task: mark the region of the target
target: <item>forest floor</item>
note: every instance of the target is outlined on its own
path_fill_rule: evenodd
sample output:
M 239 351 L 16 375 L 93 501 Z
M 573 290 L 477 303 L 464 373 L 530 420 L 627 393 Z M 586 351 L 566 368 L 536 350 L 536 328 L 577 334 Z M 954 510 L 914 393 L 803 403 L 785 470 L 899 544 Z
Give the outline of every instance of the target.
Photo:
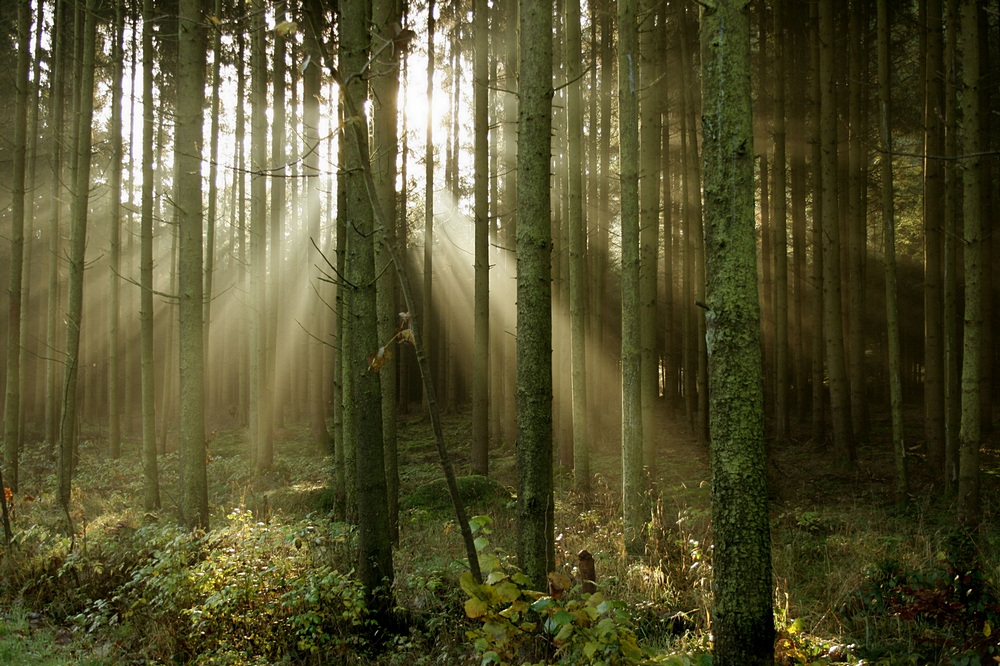
M 370 626 L 353 573 L 355 531 L 331 518 L 330 456 L 311 443 L 304 425 L 291 424 L 277 432 L 274 469 L 255 475 L 243 430 L 219 430 L 211 444 L 209 471 L 213 530 L 195 535 L 177 527 L 177 453 L 161 457 L 162 511 L 143 512 L 139 441 L 128 439 L 121 460 L 107 460 L 103 434 L 91 431 L 83 442 L 73 495 L 72 535 L 54 497 L 55 466 L 45 451 L 34 447 L 22 460 L 20 492 L 14 497 L 14 547 L 0 553 L 0 664 L 53 666 L 67 664 L 442 664 L 539 661 L 684 664 L 709 664 L 711 589 L 710 482 L 706 448 L 693 440 L 685 426 L 665 420 L 658 433 L 658 470 L 649 492 L 652 514 L 642 558 L 625 556 L 619 514 L 619 457 L 610 442 L 594 451 L 595 491 L 589 502 L 573 494 L 570 474 L 556 471 L 557 578 L 554 601 L 536 600 L 514 576 L 516 471 L 512 446 L 498 448 L 491 459 L 491 482 L 464 480 L 486 569 L 493 572 L 486 587 L 470 586 L 463 546 L 448 500 L 428 422 L 416 415 L 402 418 L 400 433 L 401 514 L 393 590 L 402 626 L 393 632 Z M 1000 450 L 989 441 L 982 455 L 983 528 L 975 543 L 975 565 L 961 564 L 966 542 L 955 521 L 955 503 L 934 484 L 917 452 L 911 460 L 912 496 L 906 508 L 896 506 L 888 427 L 878 418 L 870 441 L 859 447 L 856 467 L 834 466 L 828 447 L 801 439 L 769 447 L 777 664 L 989 664 L 1000 658 L 1000 528 Z M 446 437 L 460 475 L 468 474 L 469 415 L 461 413 L 446 417 Z M 580 593 L 577 552 L 585 549 L 594 555 L 599 592 L 589 599 Z M 922 438 L 917 426 L 908 441 Z

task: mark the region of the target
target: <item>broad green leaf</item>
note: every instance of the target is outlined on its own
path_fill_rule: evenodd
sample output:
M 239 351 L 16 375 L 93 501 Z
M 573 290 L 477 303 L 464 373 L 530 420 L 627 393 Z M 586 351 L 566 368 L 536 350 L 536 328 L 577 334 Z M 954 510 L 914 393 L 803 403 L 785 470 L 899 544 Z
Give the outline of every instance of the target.
M 481 617 L 485 614 L 488 608 L 486 602 L 473 596 L 465 602 L 465 611 L 467 616 L 473 619 Z
M 547 608 L 554 603 L 553 597 L 545 596 L 536 601 L 531 605 L 531 609 L 537 612 L 543 611 Z
M 485 583 L 489 585 L 494 585 L 508 578 L 507 574 L 503 572 L 498 570 L 494 570 L 489 573 L 486 579 Z
M 470 571 L 464 571 L 461 575 L 459 580 L 461 589 L 470 596 L 474 597 L 479 596 L 479 587 Z
M 589 659 L 593 657 L 599 647 L 597 643 L 592 641 L 588 641 L 583 648 L 583 652 L 585 656 Z
M 500 600 L 505 603 L 513 602 L 519 598 L 520 594 L 520 590 L 517 585 L 516 585 L 510 581 L 505 581 L 496 587 L 496 592 Z

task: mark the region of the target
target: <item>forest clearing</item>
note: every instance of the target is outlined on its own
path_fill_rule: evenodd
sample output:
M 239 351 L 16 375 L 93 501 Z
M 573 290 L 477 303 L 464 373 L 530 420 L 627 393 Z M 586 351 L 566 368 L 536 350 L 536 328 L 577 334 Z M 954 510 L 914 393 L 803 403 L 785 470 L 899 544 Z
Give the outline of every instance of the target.
M 53 464 L 43 453 L 26 460 L 25 494 L 16 504 L 14 556 L 3 560 L 0 663 L 44 666 L 194 663 L 203 664 L 487 664 L 474 636 L 484 622 L 468 617 L 460 577 L 468 570 L 426 419 L 415 415 L 401 422 L 402 510 L 394 592 L 401 623 L 392 630 L 365 627 L 360 590 L 351 575 L 357 555 L 356 531 L 331 517 L 330 456 L 317 449 L 302 426 L 293 425 L 279 435 L 274 468 L 265 475 L 254 475 L 244 431 L 224 429 L 211 444 L 212 532 L 194 536 L 176 526 L 170 499 L 160 514 L 144 514 L 133 499 L 142 494 L 137 441 L 128 441 L 118 462 L 85 455 L 74 499 L 75 544 L 60 533 L 63 519 L 52 493 Z M 835 470 L 814 444 L 796 441 L 773 452 L 770 522 L 773 540 L 778 664 L 989 664 L 997 654 L 1000 613 L 997 514 L 1000 485 L 1000 454 L 993 448 L 984 463 L 984 542 L 992 553 L 970 580 L 954 570 L 949 554 L 956 536 L 952 507 L 928 493 L 930 478 L 915 474 L 916 497 L 908 510 L 898 512 L 892 499 L 891 456 L 883 427 L 861 451 L 856 471 Z M 629 559 L 623 551 L 617 452 L 602 449 L 597 455 L 598 489 L 588 507 L 573 492 L 569 474 L 558 473 L 556 497 L 557 569 L 571 582 L 561 602 L 567 606 L 582 601 L 577 554 L 585 548 L 595 556 L 599 593 L 613 605 L 603 613 L 642 653 L 628 658 L 610 649 L 607 663 L 711 665 L 708 616 L 711 605 L 711 535 L 706 451 L 674 424 L 661 428 L 662 463 L 645 555 Z M 504 571 L 514 571 L 513 452 L 497 452 L 494 482 L 470 485 L 469 513 L 491 529 L 485 549 L 497 556 Z M 551 663 L 597 663 L 577 654 L 593 637 L 554 640 L 557 632 L 538 628 L 530 641 L 513 635 L 502 661 L 542 660 Z M 469 414 L 448 416 L 445 433 L 457 456 L 467 460 Z M 97 431 L 86 433 L 85 454 L 106 445 Z M 163 461 L 166 471 L 176 464 L 176 451 Z M 599 648 L 615 647 L 615 639 L 605 639 Z

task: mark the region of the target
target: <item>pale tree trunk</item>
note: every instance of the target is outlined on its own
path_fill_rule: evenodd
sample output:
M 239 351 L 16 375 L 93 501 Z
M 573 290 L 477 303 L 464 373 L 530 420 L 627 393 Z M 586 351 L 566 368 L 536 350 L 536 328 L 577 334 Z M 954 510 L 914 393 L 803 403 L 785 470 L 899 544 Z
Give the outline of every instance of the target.
M 657 317 L 658 250 L 659 242 L 659 215 L 661 126 L 659 90 L 657 85 L 660 69 L 657 23 L 664 18 L 658 15 L 657 3 L 650 0 L 641 0 L 638 14 L 643 17 L 643 26 L 638 35 L 639 89 L 643 91 L 639 104 L 641 120 L 639 154 L 640 171 L 639 186 L 639 277 L 640 399 L 641 408 L 643 464 L 651 478 L 655 478 L 657 453 L 655 445 L 656 430 L 654 419 L 659 390 L 659 356 L 657 352 L 657 336 L 660 322 Z
M 479 474 L 489 474 L 489 425 L 490 347 L 489 238 L 490 232 L 489 205 L 489 116 L 488 101 L 489 55 L 488 50 L 489 12 L 487 0 L 476 0 L 473 7 L 474 15 L 473 25 L 475 42 L 474 79 L 474 205 L 475 227 L 474 254 L 474 332 L 472 374 L 472 472 Z
M 218 189 L 217 184 L 220 131 L 220 98 L 222 51 L 222 30 L 214 30 L 212 50 L 213 55 L 212 76 L 211 129 L 209 156 L 208 196 L 204 264 L 204 343 L 206 372 L 205 377 L 205 392 L 207 397 L 217 391 L 218 382 L 213 382 L 210 366 L 210 339 L 215 267 L 216 220 L 218 204 Z M 214 0 L 214 16 L 219 17 L 222 12 L 222 0 Z M 244 63 L 240 62 L 236 65 L 241 68 Z
M 46 347 L 51 350 L 58 348 L 61 283 L 59 271 L 61 252 L 61 221 L 63 205 L 63 191 L 66 132 L 64 119 L 68 86 L 66 80 L 70 62 L 67 56 L 67 24 L 71 22 L 68 12 L 68 3 L 60 3 L 56 9 L 52 31 L 54 39 L 53 77 L 50 95 L 52 108 L 53 145 L 52 164 L 52 193 L 50 201 L 50 222 L 48 230 L 48 270 L 46 312 Z M 46 362 L 45 375 L 45 440 L 50 454 L 54 453 L 58 438 L 58 372 L 59 364 L 54 358 Z
M 390 244 L 395 245 L 397 236 L 396 221 L 397 216 L 396 193 L 398 142 L 398 103 L 400 50 L 394 47 L 388 49 L 379 57 L 376 69 L 380 74 L 372 79 L 372 91 L 374 102 L 374 145 L 373 174 L 378 192 L 376 196 L 385 214 L 386 227 L 382 231 Z M 382 429 L 385 454 L 385 469 L 388 497 L 388 510 L 393 543 L 398 542 L 399 502 L 399 475 L 397 449 L 397 381 L 399 362 L 398 355 L 385 362 L 379 373 L 382 407 Z M 390 247 L 380 242 L 376 248 L 376 263 L 380 271 L 377 290 L 378 326 L 380 345 L 388 345 L 398 324 L 397 291 L 397 278 L 395 272 L 389 268 L 391 260 Z M 373 17 L 377 35 L 371 43 L 374 49 L 395 38 L 402 21 L 402 3 L 398 0 L 374 0 Z
M 205 31 L 200 0 L 181 0 L 179 10 L 177 100 L 175 139 L 175 192 L 179 237 L 178 287 L 179 305 L 180 421 L 179 434 L 182 471 L 181 508 L 184 522 L 189 528 L 209 529 L 209 516 L 205 440 L 205 411 L 203 325 L 203 230 L 201 156 L 203 141 L 203 111 L 205 92 Z
M 435 153 L 433 127 L 435 121 L 434 114 L 428 111 L 425 132 L 425 165 L 423 275 L 422 293 L 423 297 L 422 314 L 425 326 L 429 352 L 435 349 L 439 342 L 438 324 L 433 306 L 432 290 L 433 286 L 434 193 Z M 434 42 L 436 23 L 434 16 L 435 0 L 428 0 L 427 36 L 426 105 L 429 110 L 433 109 L 435 58 L 435 47 Z M 435 377 L 440 381 L 444 376 L 440 369 L 439 355 L 430 353 L 430 359 Z
M 534 589 L 545 589 L 547 572 L 554 570 L 552 391 L 551 286 L 550 170 L 552 113 L 552 9 L 547 0 L 521 0 L 519 10 L 519 86 L 517 233 L 517 310 L 516 455 L 519 472 L 517 511 L 518 534 L 517 549 L 518 561 Z
M 357 483 L 359 578 L 366 590 L 367 604 L 375 618 L 385 619 L 392 608 L 391 586 L 393 577 L 392 545 L 384 461 L 379 377 L 368 360 L 378 349 L 375 260 L 373 210 L 362 171 L 366 167 L 358 141 L 346 141 L 343 145 L 345 165 L 343 173 L 349 217 L 347 247 L 348 257 L 345 289 L 349 292 L 345 310 L 347 334 L 345 373 L 352 385 L 356 464 L 349 472 L 355 475 Z M 368 128 L 362 104 L 368 97 L 367 83 L 362 77 L 367 63 L 370 43 L 371 2 L 345 3 L 341 8 L 341 32 L 339 60 L 347 92 L 354 101 L 345 115 L 345 128 Z
M 784 6 L 782 0 L 775 0 L 772 8 L 774 37 L 774 80 L 773 135 L 774 153 L 772 166 L 774 182 L 773 204 L 774 254 L 774 366 L 775 373 L 774 398 L 775 440 L 780 443 L 788 441 L 790 424 L 789 409 L 789 344 L 787 235 L 785 121 L 785 85 L 786 55 L 783 13 Z
M 7 473 L 6 483 L 15 493 L 18 488 L 19 465 L 18 461 L 23 433 L 19 430 L 22 394 L 20 390 L 21 356 L 21 318 L 24 246 L 24 228 L 28 198 L 26 190 L 27 148 L 28 79 L 30 60 L 31 10 L 28 0 L 18 2 L 17 37 L 18 51 L 15 82 L 14 141 L 14 153 L 11 216 L 9 297 L 4 432 L 4 467 Z
M 587 395 L 586 308 L 588 293 L 586 226 L 583 199 L 582 73 L 581 0 L 566 0 L 566 30 L 565 53 L 567 79 L 570 83 L 567 92 L 567 140 L 568 186 L 569 278 L 570 330 L 572 362 L 572 427 L 574 487 L 580 494 L 587 495 L 590 491 L 590 444 L 588 426 Z
M 958 514 L 960 524 L 969 529 L 977 529 L 981 518 L 979 449 L 981 445 L 981 417 L 980 384 L 983 322 L 982 309 L 983 244 L 981 156 L 980 113 L 980 87 L 979 20 L 976 0 L 960 0 L 959 15 L 949 19 L 959 21 L 959 49 L 962 65 L 962 74 L 959 98 L 961 121 L 958 127 L 963 169 L 963 195 L 965 295 L 962 377 L 961 382 L 961 420 L 959 436 Z
M 637 0 L 619 0 L 618 5 L 619 128 L 620 144 L 621 217 L 621 304 L 622 478 L 622 495 L 626 547 L 631 554 L 642 553 L 642 527 L 649 516 L 644 512 L 643 453 L 643 428 L 640 385 L 641 355 L 640 300 L 639 206 L 638 171 L 639 162 L 638 91 L 639 86 L 637 8 Z
M 748 11 L 744 0 L 720 0 L 702 15 L 703 143 L 706 250 L 708 268 L 706 298 L 709 371 L 712 487 L 714 602 L 713 615 L 714 663 L 720 666 L 773 663 L 775 637 L 764 428 L 763 391 L 754 220 L 753 140 L 750 77 L 750 45 Z
M 903 399 L 901 375 L 900 340 L 900 328 L 897 292 L 892 146 L 890 122 L 891 101 L 890 62 L 889 44 L 890 30 L 887 0 L 877 0 L 877 21 L 879 101 L 881 145 L 882 153 L 880 157 L 882 188 L 881 196 L 885 251 L 884 263 L 886 299 L 886 313 L 893 452 L 895 465 L 897 505 L 903 506 L 909 502 L 909 487 L 903 417 Z
M 266 466 L 266 457 L 271 445 L 272 400 L 268 384 L 267 341 L 268 328 L 266 279 L 267 169 L 267 73 L 263 4 L 262 0 L 253 0 L 255 27 L 252 36 L 251 59 L 251 173 L 250 252 L 250 285 L 249 292 L 251 307 L 249 346 L 250 368 L 250 441 L 255 467 Z
M 924 147 L 923 182 L 924 268 L 924 418 L 928 460 L 933 470 L 941 470 L 945 460 L 945 372 L 944 361 L 942 281 L 943 266 L 942 239 L 944 191 L 944 162 L 934 157 L 944 154 L 944 129 L 942 124 L 944 117 L 942 75 L 945 67 L 942 38 L 942 0 L 926 0 L 926 41 L 924 98 Z
M 303 88 L 303 117 L 305 150 L 304 171 L 306 178 L 306 223 L 310 239 L 322 248 L 321 229 L 322 215 L 321 204 L 322 176 L 320 172 L 320 97 L 322 93 L 322 80 L 320 64 L 322 60 L 321 48 L 312 32 L 305 34 L 305 52 L 309 62 L 302 72 Z M 323 308 L 315 304 L 309 310 L 309 329 L 311 333 L 309 344 L 310 362 L 308 366 L 310 431 L 312 438 L 324 451 L 329 450 L 332 443 L 327 424 L 327 411 L 324 386 L 324 367 L 325 339 L 320 335 L 325 329 L 322 320 Z M 307 3 L 303 8 L 305 12 L 311 12 Z
M 829 385 L 834 454 L 840 463 L 853 463 L 855 456 L 851 426 L 849 392 L 844 348 L 841 297 L 840 240 L 837 171 L 837 129 L 834 68 L 834 21 L 832 0 L 819 0 L 820 78 L 821 83 L 820 116 L 822 191 L 824 337 Z
M 119 405 L 121 398 L 121 336 L 120 332 L 121 258 L 121 233 L 123 150 L 122 125 L 122 82 L 124 74 L 124 7 L 120 2 L 115 9 L 115 22 L 113 42 L 114 81 L 112 85 L 112 103 L 110 125 L 111 156 L 109 190 L 112 198 L 110 205 L 108 300 L 108 403 L 109 434 L 108 453 L 111 458 L 118 458 L 121 454 L 121 419 Z
M 155 60 L 153 41 L 154 0 L 144 0 L 143 11 L 143 85 L 142 182 L 140 236 L 140 348 L 142 419 L 142 453 L 144 476 L 144 509 L 149 510 L 159 509 L 160 498 L 157 456 L 155 413 L 153 326 L 153 164 L 154 160 L 153 143 L 154 134 L 153 67 Z
M 91 159 L 96 33 L 96 11 L 99 0 L 88 0 L 84 16 L 82 54 L 77 81 L 78 104 L 74 165 L 71 175 L 72 180 L 71 228 L 67 254 L 69 273 L 66 320 L 65 366 L 60 431 L 58 478 L 58 499 L 61 506 L 68 511 L 73 473 L 77 415 L 77 390 L 79 366 L 80 328 L 82 319 L 83 289 L 88 214 Z

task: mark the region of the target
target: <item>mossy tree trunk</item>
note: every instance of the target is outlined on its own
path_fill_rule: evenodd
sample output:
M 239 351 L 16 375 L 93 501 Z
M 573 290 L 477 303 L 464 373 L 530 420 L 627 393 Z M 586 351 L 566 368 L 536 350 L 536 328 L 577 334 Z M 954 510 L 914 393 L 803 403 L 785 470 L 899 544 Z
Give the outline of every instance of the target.
M 547 573 L 554 568 L 552 390 L 551 287 L 550 171 L 553 85 L 552 80 L 552 9 L 548 0 L 520 0 L 519 115 L 517 189 L 517 284 L 516 457 L 519 471 L 517 516 L 518 520 L 517 554 L 520 565 L 536 589 L 545 589 Z
M 703 11 L 701 28 L 703 92 L 703 160 L 707 279 L 706 300 L 712 488 L 714 595 L 713 627 L 715 664 L 772 664 L 774 638 L 770 544 L 763 422 L 763 393 L 754 219 L 753 139 L 751 109 L 749 20 L 746 0 L 720 0 Z

